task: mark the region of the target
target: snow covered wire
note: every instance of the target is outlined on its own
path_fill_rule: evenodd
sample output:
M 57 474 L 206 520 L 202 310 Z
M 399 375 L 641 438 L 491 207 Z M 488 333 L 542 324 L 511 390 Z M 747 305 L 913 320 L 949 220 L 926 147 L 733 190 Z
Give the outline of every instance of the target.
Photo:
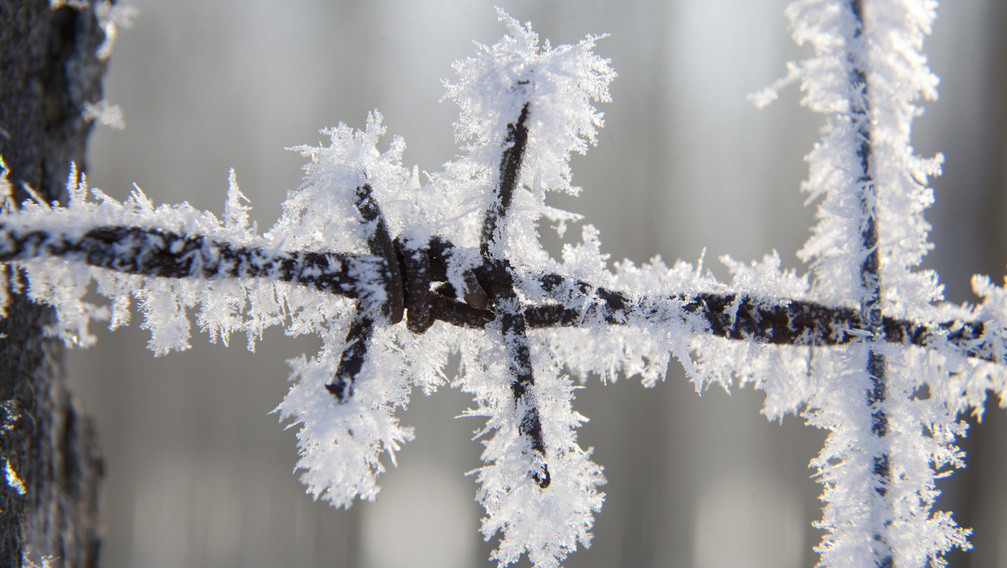
M 831 433 L 813 464 L 824 487 L 822 566 L 841 568 L 912 568 L 942 564 L 941 555 L 953 547 L 968 548 L 967 533 L 944 512 L 933 512 L 934 480 L 963 464 L 955 439 L 966 431 L 960 413 L 981 413 L 987 394 L 1007 395 L 1007 290 L 977 276 L 973 285 L 984 301 L 978 308 L 943 306 L 935 274 L 914 270 L 929 246 L 922 212 L 933 199 L 925 179 L 939 172 L 940 157 L 920 160 L 908 144 L 918 98 L 934 98 L 936 81 L 919 51 L 935 14 L 929 0 L 798 0 L 787 9 L 796 41 L 812 43 L 815 56 L 791 66 L 784 83 L 801 80 L 806 106 L 827 116 L 822 140 L 809 156 L 811 174 L 803 189 L 821 201 L 815 232 L 800 254 L 812 267 L 808 277 L 782 270 L 775 254 L 748 265 L 724 259 L 734 278 L 727 284 L 687 263 L 608 266 L 595 228 L 586 225 L 580 243 L 565 246 L 560 260 L 549 257 L 535 230 L 542 217 L 562 224 L 578 216 L 545 205 L 545 191 L 574 192 L 568 158 L 594 143 L 603 119 L 592 104 L 608 99 L 609 63 L 592 52 L 596 37 L 556 48 L 501 11 L 508 35 L 454 66 L 460 79 L 445 86 L 462 111 L 455 130 L 465 153 L 421 185 L 417 170 L 403 167 L 401 138 L 378 150 L 386 128 L 375 111 L 361 131 L 342 125 L 324 131 L 329 144 L 296 148 L 309 159 L 302 187 L 287 198 L 281 218 L 265 235 L 254 234 L 233 171 L 222 220 L 184 205 L 155 207 L 138 188 L 124 204 L 114 201 L 72 172 L 67 207 L 31 202 L 0 217 L 0 261 L 10 265 L 13 288 L 55 307 L 60 320 L 49 332 L 74 345 L 89 344 L 88 322 L 105 317 L 113 328 L 128 322 L 131 299 L 139 301 L 156 355 L 189 346 L 189 308 L 199 306 L 196 322 L 216 341 L 243 330 L 252 349 L 265 326 L 284 325 L 288 334 L 316 333 L 323 341 L 319 355 L 291 360 L 293 385 L 276 412 L 298 427 L 299 466 L 308 492 L 341 508 L 378 494 L 377 477 L 413 433 L 394 416 L 416 386 L 427 393 L 449 382 L 441 371 L 452 353 L 460 354 L 462 370 L 450 385 L 471 393 L 477 404 L 468 414 L 485 418 L 483 465 L 477 472 L 485 538 L 501 537 L 493 557 L 505 566 L 526 554 L 535 566 L 553 568 L 578 546 L 589 546 L 594 515 L 601 507 L 602 470 L 577 443 L 576 428 L 587 419 L 572 409 L 575 377 L 639 375 L 647 387 L 662 379 L 672 355 L 682 363 L 697 387 L 752 383 L 767 393 L 763 411 L 771 420 L 792 412 Z M 98 307 L 82 300 L 92 280 L 111 303 Z
M 913 270 L 930 247 L 922 212 L 932 201 L 932 191 L 924 185 L 927 176 L 939 173 L 940 156 L 926 161 L 915 156 L 908 141 L 919 98 L 936 98 L 936 81 L 919 50 L 933 20 L 936 3 L 928 0 L 801 0 L 788 7 L 796 41 L 812 43 L 815 56 L 791 68 L 790 80 L 800 80 L 806 93 L 804 104 L 828 117 L 823 139 L 809 156 L 811 175 L 804 189 L 822 200 L 814 235 L 800 252 L 813 268 L 812 296 L 819 301 L 844 298 L 857 304 L 861 337 L 842 354 L 817 365 L 823 381 L 807 400 L 804 413 L 810 423 L 830 431 L 824 450 L 813 463 L 824 486 L 826 506 L 820 526 L 828 531 L 819 549 L 822 566 L 911 567 L 942 564 L 941 555 L 952 547 L 968 548 L 967 531 L 957 526 L 947 513 L 931 511 L 936 494 L 934 479 L 963 463 L 954 439 L 965 432 L 957 414 L 968 407 L 963 399 L 984 399 L 955 378 L 961 372 L 983 388 L 1002 381 L 1002 370 L 960 360 L 940 341 L 926 354 L 886 344 L 885 320 L 892 316 L 932 322 L 940 311 L 936 303 L 942 299 L 935 274 Z M 999 335 L 1001 323 L 985 322 L 983 336 Z M 971 316 L 966 306 L 958 313 L 959 322 Z
M 343 404 L 352 397 L 353 383 L 363 366 L 372 337 L 376 316 L 380 315 L 386 324 L 393 325 L 401 321 L 404 308 L 404 294 L 399 264 L 386 222 L 369 184 L 365 183 L 356 189 L 354 204 L 364 223 L 371 225 L 367 244 L 370 253 L 380 259 L 382 280 L 379 285 L 384 294 L 384 301 L 377 306 L 359 306 L 346 337 L 346 346 L 342 352 L 333 382 L 326 384 L 326 389 Z
M 521 416 L 518 431 L 526 440 L 530 448 L 530 475 L 543 490 L 549 487 L 551 479 L 546 461 L 546 452 L 539 409 L 531 389 L 535 384 L 525 317 L 514 284 L 510 269 L 501 264 L 502 270 L 498 270 L 496 278 L 484 280 L 487 285 L 482 286 L 500 311 L 499 320 L 500 332 L 505 342 L 514 404 Z M 528 141 L 528 125 L 530 102 L 526 101 L 521 106 L 520 114 L 508 125 L 499 170 L 494 200 L 485 214 L 479 252 L 486 259 L 492 258 L 493 244 L 502 238 L 500 233 L 513 199 Z M 535 86 L 528 79 L 517 82 L 518 93 Z
M 887 400 L 886 356 L 874 345 L 882 332 L 883 316 L 881 297 L 880 252 L 878 248 L 877 193 L 871 170 L 872 152 L 871 114 L 864 40 L 864 8 L 862 0 L 851 0 L 850 8 L 855 21 L 852 35 L 847 38 L 847 57 L 851 63 L 849 108 L 850 118 L 855 126 L 855 153 L 859 162 L 855 171 L 860 209 L 861 265 L 859 270 L 862 295 L 860 306 L 861 328 L 870 333 L 862 339 L 867 352 L 867 372 L 870 383 L 866 398 L 871 414 L 870 432 L 876 440 L 866 446 L 875 448 L 870 456 L 873 477 L 870 489 L 875 493 L 870 498 L 881 502 L 871 504 L 875 532 L 872 537 L 876 565 L 880 568 L 891 568 L 895 563 L 888 530 L 894 519 L 893 504 L 885 499 L 892 481 L 891 470 L 891 449 L 887 443 L 889 423 L 885 407 Z
M 105 226 L 67 235 L 60 227 L 24 229 L 0 222 L 0 262 L 50 257 L 124 273 L 163 278 L 259 279 L 296 284 L 346 298 L 358 298 L 360 283 L 353 275 L 362 271 L 354 266 L 369 266 L 378 261 L 372 256 L 348 253 L 271 251 L 251 246 L 235 247 L 197 235 L 182 235 L 155 229 L 126 226 Z M 693 314 L 705 321 L 707 333 L 722 338 L 778 345 L 839 346 L 860 340 L 858 310 L 799 300 L 776 305 L 750 294 L 704 292 L 684 295 L 644 296 L 633 302 L 627 294 L 552 273 L 538 276 L 539 286 L 548 294 L 573 287 L 583 296 L 595 295 L 588 314 L 612 325 L 624 325 L 633 317 L 657 319 L 679 308 L 683 314 Z M 470 268 L 463 274 L 471 287 L 478 287 L 479 296 L 464 303 L 456 300 L 447 278 L 447 261 L 456 248 L 444 240 L 431 241 L 430 246 L 406 252 L 396 238 L 396 262 L 407 267 L 401 293 L 405 296 L 407 321 L 423 313 L 423 319 L 410 331 L 423 332 L 436 320 L 464 328 L 483 328 L 493 319 L 483 287 L 490 288 L 494 278 L 504 277 L 506 263 L 490 260 Z M 899 345 L 933 348 L 941 345 L 958 350 L 962 356 L 993 362 L 1003 361 L 997 342 L 986 335 L 984 320 L 938 322 L 932 325 L 885 316 L 875 339 Z M 579 326 L 585 314 L 555 302 L 524 305 L 525 322 L 530 329 Z

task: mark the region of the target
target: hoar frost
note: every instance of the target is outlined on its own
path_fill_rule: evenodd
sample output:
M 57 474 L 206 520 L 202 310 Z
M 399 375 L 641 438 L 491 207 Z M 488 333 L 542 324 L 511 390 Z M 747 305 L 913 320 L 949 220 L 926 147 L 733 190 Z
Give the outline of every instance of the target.
M 501 538 L 493 557 L 505 566 L 525 555 L 538 567 L 556 567 L 576 546 L 589 546 L 594 515 L 602 506 L 602 469 L 577 442 L 577 427 L 588 419 L 572 409 L 576 379 L 638 375 L 647 387 L 662 381 L 672 356 L 681 362 L 697 388 L 751 384 L 767 393 L 762 413 L 775 420 L 790 412 L 831 433 L 813 464 L 824 487 L 822 566 L 936 566 L 950 547 L 967 548 L 966 533 L 946 513 L 932 512 L 935 477 L 963 464 L 954 440 L 965 432 L 960 412 L 981 413 L 989 389 L 1003 396 L 1007 292 L 982 277 L 973 283 L 984 304 L 957 308 L 942 304 L 936 274 L 914 270 L 929 247 L 923 211 L 933 199 L 925 178 L 939 173 L 940 158 L 920 159 L 908 144 L 918 98 L 934 98 L 936 81 L 919 52 L 934 16 L 934 3 L 924 0 L 801 0 L 787 8 L 796 42 L 814 46 L 814 57 L 788 66 L 788 77 L 756 98 L 767 103 L 784 83 L 801 81 L 806 106 L 827 116 L 822 139 L 809 156 L 810 176 L 803 189 L 820 202 L 817 227 L 800 256 L 812 266 L 809 276 L 783 270 L 775 253 L 749 265 L 724 257 L 733 279 L 727 284 L 688 262 L 608 265 L 596 228 L 583 226 L 581 243 L 566 244 L 559 260 L 545 252 L 536 229 L 544 217 L 561 232 L 579 216 L 546 205 L 546 191 L 576 192 L 568 160 L 595 143 L 603 120 L 593 103 L 608 100 L 613 71 L 593 50 L 597 37 L 555 47 L 501 11 L 509 34 L 455 65 L 457 79 L 444 85 L 462 113 L 454 128 L 464 154 L 425 180 L 401 162 L 405 142 L 396 136 L 384 147 L 385 126 L 375 110 L 360 131 L 342 124 L 322 131 L 328 143 L 294 148 L 308 159 L 302 186 L 287 197 L 279 221 L 258 235 L 232 170 L 222 218 L 182 205 L 155 207 L 139 188 L 121 204 L 71 173 L 66 208 L 32 201 L 0 218 L 0 257 L 9 259 L 30 299 L 55 306 L 59 322 L 46 332 L 86 347 L 90 320 L 106 319 L 111 329 L 128 323 L 131 303 L 136 300 L 155 355 L 189 347 L 190 311 L 213 342 L 244 331 L 251 350 L 266 327 L 282 324 L 289 335 L 316 334 L 323 340 L 320 353 L 291 360 L 293 386 L 275 412 L 298 429 L 299 467 L 307 492 L 338 507 L 376 498 L 379 475 L 414 434 L 395 417 L 417 387 L 427 394 L 446 384 L 472 394 L 476 405 L 465 414 L 485 419 L 478 496 L 486 511 L 481 533 Z M 837 320 L 801 330 L 800 314 L 829 312 Z M 925 329 L 924 339 L 889 338 L 880 323 L 900 329 Z M 83 300 L 91 281 L 110 302 L 102 307 Z M 449 380 L 442 371 L 453 354 L 461 356 L 459 376 Z M 877 326 L 865 326 L 867 312 L 878 315 Z M 402 278 L 406 299 L 395 298 Z M 5 168 L 0 187 L 9 197 Z M 768 321 L 790 313 L 791 321 Z

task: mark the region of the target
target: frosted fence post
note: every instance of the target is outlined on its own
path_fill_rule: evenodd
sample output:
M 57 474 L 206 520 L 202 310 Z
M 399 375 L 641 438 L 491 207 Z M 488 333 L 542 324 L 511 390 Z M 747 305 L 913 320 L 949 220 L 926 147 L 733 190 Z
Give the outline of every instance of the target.
M 62 342 L 43 333 L 57 318 L 52 308 L 29 301 L 17 268 L 6 266 L 0 269 L 0 283 L 11 292 L 0 327 L 0 449 L 6 470 L 6 482 L 0 480 L 0 566 L 13 567 L 51 555 L 53 568 L 89 568 L 97 566 L 101 523 L 98 492 L 104 468 L 97 435 L 90 420 L 66 384 Z M 106 60 L 97 53 L 106 38 L 93 7 L 103 2 L 58 3 L 41 0 L 0 0 L 0 55 L 0 155 L 8 167 L 13 203 L 27 198 L 26 186 L 50 203 L 62 199 L 71 161 L 83 167 L 86 142 L 92 124 L 82 116 L 86 105 L 101 101 Z

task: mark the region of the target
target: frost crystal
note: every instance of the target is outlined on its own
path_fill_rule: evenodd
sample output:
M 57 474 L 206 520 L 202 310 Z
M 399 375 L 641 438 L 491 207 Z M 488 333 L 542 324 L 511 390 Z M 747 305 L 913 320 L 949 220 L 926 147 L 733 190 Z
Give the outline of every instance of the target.
M 96 103 L 85 102 L 84 107 L 83 118 L 87 121 L 96 121 L 100 124 L 114 129 L 121 130 L 125 128 L 125 123 L 122 111 L 120 107 L 103 99 Z
M 444 85 L 462 112 L 455 129 L 464 154 L 421 184 L 417 170 L 400 163 L 405 143 L 396 137 L 384 148 L 382 116 L 373 111 L 361 131 L 341 124 L 323 131 L 327 144 L 294 148 L 308 159 L 302 186 L 287 196 L 280 219 L 264 235 L 248 222 L 248 206 L 232 170 L 222 218 L 181 205 L 155 207 L 139 188 L 121 204 L 71 173 L 66 207 L 30 201 L 0 217 L 0 258 L 24 276 L 28 297 L 55 306 L 59 323 L 47 331 L 76 346 L 90 344 L 89 321 L 106 318 L 111 328 L 128 323 L 130 302 L 137 300 L 156 355 L 189 347 L 190 311 L 213 342 L 244 331 L 250 350 L 267 326 L 283 325 L 289 335 L 318 334 L 323 344 L 318 355 L 291 360 L 293 386 L 275 411 L 297 428 L 300 476 L 310 494 L 340 508 L 377 495 L 379 475 L 413 433 L 394 416 L 416 387 L 428 393 L 445 384 L 471 393 L 476 404 L 467 414 L 485 419 L 478 497 L 487 511 L 480 530 L 487 539 L 500 536 L 494 559 L 507 566 L 526 554 L 535 566 L 555 567 L 578 546 L 589 546 L 594 515 L 602 506 L 603 471 L 577 443 L 576 429 L 587 419 L 573 409 L 574 379 L 597 373 L 604 382 L 638 374 L 646 387 L 661 381 L 672 356 L 682 363 L 697 388 L 751 384 L 766 393 L 763 413 L 774 421 L 791 412 L 830 432 L 825 447 L 812 463 L 824 488 L 822 566 L 907 568 L 942 564 L 941 555 L 953 547 L 968 548 L 967 533 L 946 513 L 933 511 L 935 479 L 964 464 L 955 439 L 965 433 L 961 412 L 981 414 L 988 391 L 1005 397 L 1007 291 L 978 276 L 972 284 L 983 302 L 979 308 L 944 306 L 936 275 L 915 269 L 929 248 L 923 211 L 933 199 L 925 179 L 939 173 L 940 157 L 920 159 L 908 144 L 919 98 L 935 98 L 936 81 L 919 50 L 934 18 L 934 3 L 926 0 L 799 0 L 788 7 L 795 41 L 813 45 L 814 57 L 788 65 L 787 77 L 754 99 L 766 104 L 783 84 L 800 81 L 806 106 L 827 116 L 822 140 L 809 155 L 810 175 L 803 188 L 818 205 L 818 225 L 800 254 L 812 267 L 808 276 L 784 270 L 776 253 L 749 264 L 723 258 L 733 277 L 728 284 L 686 262 L 618 263 L 610 270 L 596 229 L 585 225 L 580 243 L 565 245 L 560 259 L 551 258 L 539 241 L 536 225 L 545 217 L 563 227 L 578 216 L 546 206 L 546 191 L 578 192 L 571 183 L 570 156 L 595 143 L 602 116 L 592 104 L 608 100 L 609 62 L 593 53 L 596 36 L 556 48 L 501 11 L 509 35 L 454 66 L 459 78 Z M 83 300 L 92 279 L 110 304 L 98 307 Z M 460 376 L 449 382 L 441 371 L 454 353 L 461 357 Z M 0 193 L 11 195 L 4 168 Z
M 24 486 L 22 481 L 12 467 L 9 459 L 5 458 L 5 480 L 8 486 L 15 490 L 18 495 L 24 496 L 26 493 L 26 489 Z

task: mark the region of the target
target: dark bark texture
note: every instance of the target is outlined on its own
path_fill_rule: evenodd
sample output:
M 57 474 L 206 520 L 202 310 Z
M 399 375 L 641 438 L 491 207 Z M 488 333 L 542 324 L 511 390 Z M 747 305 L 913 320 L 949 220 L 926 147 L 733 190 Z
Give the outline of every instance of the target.
M 97 567 L 100 526 L 98 488 L 103 469 L 94 428 L 67 388 L 62 363 L 62 344 L 44 335 L 44 327 L 56 319 L 50 310 L 29 302 L 24 296 L 13 295 L 0 324 L 0 394 L 3 424 L 0 440 L 7 482 L 0 482 L 0 566 L 20 566 L 26 558 L 35 562 L 48 556 L 53 567 Z M 84 103 L 100 101 L 105 62 L 95 55 L 105 37 L 93 10 L 85 6 L 51 7 L 49 0 L 0 0 L 0 153 L 9 169 L 15 203 L 27 198 L 26 184 L 46 200 L 62 200 L 71 161 L 84 170 L 85 142 L 91 125 L 83 119 Z M 23 490 L 11 481 L 13 473 L 21 480 Z

